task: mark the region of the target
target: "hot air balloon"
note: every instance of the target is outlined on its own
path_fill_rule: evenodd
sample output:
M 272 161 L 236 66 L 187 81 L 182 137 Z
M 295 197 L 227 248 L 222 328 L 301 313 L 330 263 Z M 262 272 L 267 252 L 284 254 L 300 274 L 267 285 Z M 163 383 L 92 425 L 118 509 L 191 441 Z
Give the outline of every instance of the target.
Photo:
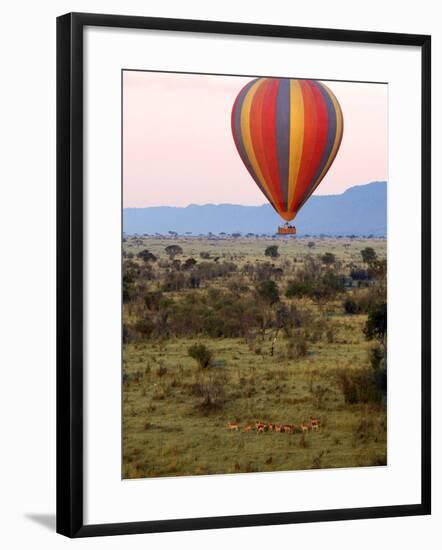
M 232 134 L 240 157 L 255 182 L 275 210 L 287 222 L 277 230 L 281 234 L 296 234 L 296 228 L 288 223 L 293 219 L 321 182 L 332 164 L 340 147 L 343 131 L 343 118 L 341 109 L 337 99 L 327 86 L 316 80 L 282 79 L 275 78 L 257 78 L 250 82 L 240 91 L 233 105 L 231 118 Z

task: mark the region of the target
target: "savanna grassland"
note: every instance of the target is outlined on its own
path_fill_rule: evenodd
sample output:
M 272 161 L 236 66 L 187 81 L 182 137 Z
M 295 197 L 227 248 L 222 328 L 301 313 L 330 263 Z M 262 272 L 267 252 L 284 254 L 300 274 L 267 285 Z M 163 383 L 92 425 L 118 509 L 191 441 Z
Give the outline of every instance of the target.
M 129 478 L 385 465 L 387 459 L 386 430 L 386 243 L 384 239 L 333 238 L 184 237 L 173 235 L 169 237 L 125 236 L 123 244 L 123 478 Z M 293 426 L 275 433 L 274 424 Z M 312 430 L 311 416 L 319 422 L 319 429 Z M 255 427 L 256 421 L 266 426 L 259 431 Z

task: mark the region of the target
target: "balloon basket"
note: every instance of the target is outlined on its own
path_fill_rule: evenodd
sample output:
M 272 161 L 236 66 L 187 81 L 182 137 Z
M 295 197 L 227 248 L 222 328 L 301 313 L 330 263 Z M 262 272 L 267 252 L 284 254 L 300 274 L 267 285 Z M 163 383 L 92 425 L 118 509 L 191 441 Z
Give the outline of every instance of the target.
M 278 227 L 277 235 L 296 235 L 296 227 L 287 223 L 283 225 Z

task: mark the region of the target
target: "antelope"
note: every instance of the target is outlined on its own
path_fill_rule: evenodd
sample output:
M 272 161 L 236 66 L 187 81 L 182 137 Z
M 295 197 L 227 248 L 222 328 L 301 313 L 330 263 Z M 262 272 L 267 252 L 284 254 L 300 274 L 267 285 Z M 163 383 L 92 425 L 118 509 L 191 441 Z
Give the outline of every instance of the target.
M 261 422 L 257 421 L 255 423 L 255 427 L 257 431 L 259 430 L 263 431 L 265 426 L 265 424 Z
M 308 432 L 309 427 L 308 426 L 306 423 L 302 422 L 300 426 L 302 431 L 302 433 Z
M 234 422 L 229 422 L 228 425 L 228 429 L 232 431 L 234 430 L 238 431 L 239 428 L 238 423 Z
M 273 431 L 274 427 L 274 425 L 270 423 L 268 424 L 267 425 L 268 431 Z
M 266 427 L 262 424 L 258 426 L 257 430 L 257 434 L 262 433 L 264 433 L 264 428 Z
M 274 427 L 275 432 L 281 432 L 281 425 L 277 424 L 275 424 Z
M 284 428 L 284 432 L 287 433 L 292 433 L 294 430 L 294 425 L 285 425 L 283 426 Z
M 252 429 L 252 425 L 250 424 L 246 424 L 244 427 L 244 431 L 247 432 L 251 431 Z
M 317 418 L 311 416 L 310 419 L 311 426 L 312 430 L 317 431 L 319 428 L 319 422 Z

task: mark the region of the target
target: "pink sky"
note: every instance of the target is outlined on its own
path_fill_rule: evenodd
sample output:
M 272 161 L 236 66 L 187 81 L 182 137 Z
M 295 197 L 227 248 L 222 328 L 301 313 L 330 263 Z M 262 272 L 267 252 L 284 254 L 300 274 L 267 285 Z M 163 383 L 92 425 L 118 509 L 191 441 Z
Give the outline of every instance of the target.
M 231 109 L 237 94 L 251 78 L 202 75 L 191 75 L 125 71 L 123 77 L 123 207 L 172 206 L 185 206 L 189 204 L 228 203 L 251 205 L 265 204 L 266 200 L 250 176 L 239 157 L 231 134 L 230 119 Z M 344 135 L 337 158 L 314 194 L 337 194 L 352 186 L 387 179 L 387 85 L 337 82 L 324 81 L 339 100 L 344 115 Z

